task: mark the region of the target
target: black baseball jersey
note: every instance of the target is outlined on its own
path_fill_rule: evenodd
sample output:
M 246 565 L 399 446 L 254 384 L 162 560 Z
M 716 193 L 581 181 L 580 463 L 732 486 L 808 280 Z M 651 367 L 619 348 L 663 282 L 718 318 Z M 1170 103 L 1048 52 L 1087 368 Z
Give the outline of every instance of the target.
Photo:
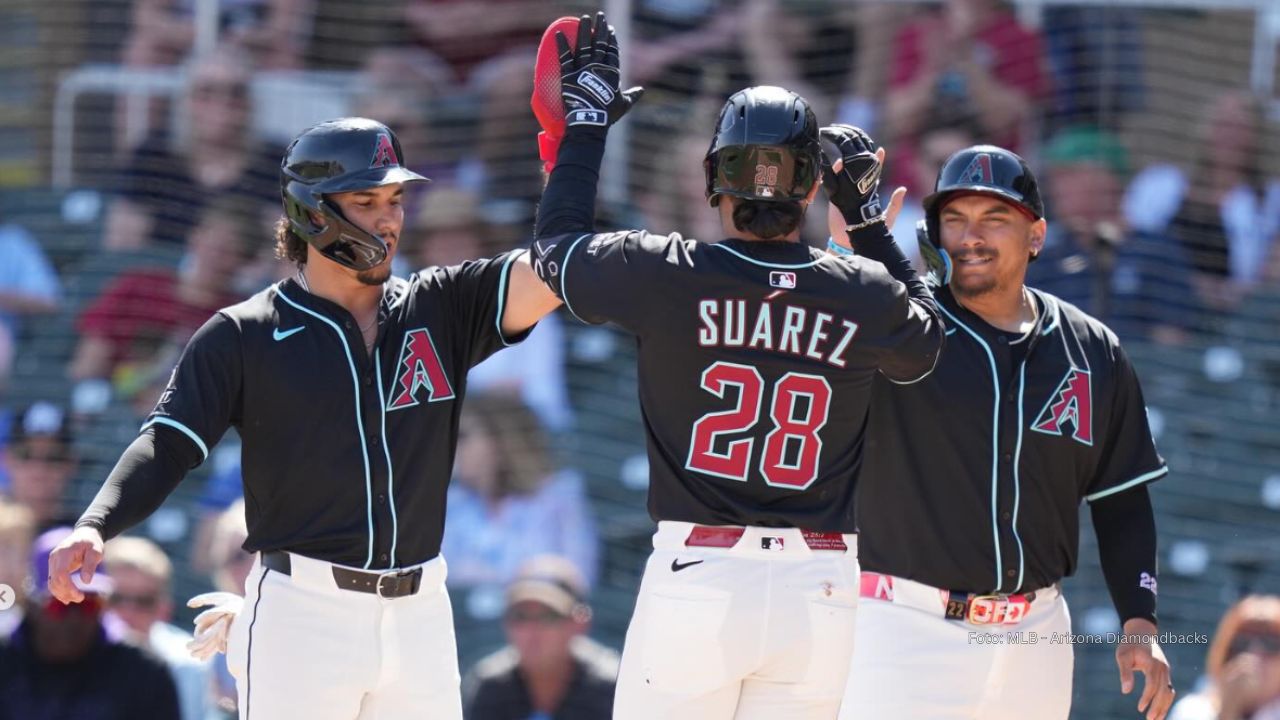
M 637 337 L 639 390 L 650 464 L 649 511 L 654 520 L 675 520 L 718 525 L 755 525 L 844 532 L 853 531 L 853 478 L 862 457 L 862 443 L 872 379 L 878 373 L 911 383 L 931 371 L 943 337 L 933 304 L 909 299 L 906 288 L 877 263 L 864 258 L 835 256 L 795 242 L 727 240 L 714 244 L 635 231 L 620 233 L 552 236 L 535 242 L 535 270 L 575 316 L 589 323 L 613 321 Z
M 147 425 L 173 427 L 190 439 L 205 457 L 230 426 L 236 427 L 242 440 L 242 463 L 249 551 L 285 550 L 349 566 L 380 569 L 418 564 L 438 555 L 467 371 L 495 351 L 524 337 L 504 338 L 500 328 L 508 274 L 517 254 L 422 271 L 407 279 L 393 278 L 384 285 L 378 336 L 370 358 L 354 318 L 342 307 L 305 290 L 291 278 L 215 315 L 193 336 Z
M 910 386 L 875 383 L 866 452 L 857 495 L 862 568 L 903 577 L 941 588 L 974 592 L 1028 591 L 1045 587 L 1074 572 L 1077 563 L 1079 505 L 1155 480 L 1168 472 L 1150 433 L 1138 378 L 1113 333 L 1095 318 L 1047 293 L 1031 291 L 1041 312 L 1034 329 L 1025 336 L 998 330 L 958 304 L 948 289 L 936 295 L 947 327 L 947 348 L 931 376 Z

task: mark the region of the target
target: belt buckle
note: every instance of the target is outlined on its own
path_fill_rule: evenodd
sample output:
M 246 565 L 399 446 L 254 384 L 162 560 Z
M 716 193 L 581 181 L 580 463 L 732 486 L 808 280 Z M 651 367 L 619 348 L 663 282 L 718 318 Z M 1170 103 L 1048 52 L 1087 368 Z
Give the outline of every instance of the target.
M 398 592 L 403 579 L 411 575 L 403 570 L 392 570 L 384 572 L 378 574 L 377 581 L 375 587 L 375 594 L 379 597 L 385 599 L 391 599 L 399 595 L 393 595 L 389 596 L 383 594 L 383 590 L 384 586 L 383 581 L 389 578 L 394 579 L 395 584 L 389 592 Z
M 1003 622 L 1003 614 L 1000 608 L 1007 608 L 1008 594 L 984 594 L 972 596 L 968 602 L 968 610 L 966 616 L 966 621 L 976 625 L 999 624 Z

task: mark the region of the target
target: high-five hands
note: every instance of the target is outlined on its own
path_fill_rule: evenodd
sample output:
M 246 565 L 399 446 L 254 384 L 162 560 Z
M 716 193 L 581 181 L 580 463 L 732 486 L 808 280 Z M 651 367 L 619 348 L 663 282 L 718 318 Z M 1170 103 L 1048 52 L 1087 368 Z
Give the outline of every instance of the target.
M 557 32 L 556 37 L 561 67 L 561 93 L 565 108 L 565 121 L 568 130 L 588 128 L 606 129 L 624 116 L 639 99 L 645 90 L 639 86 L 620 92 L 620 68 L 619 49 L 613 28 L 607 23 L 603 12 L 598 12 L 593 20 L 584 14 L 579 23 L 575 41 L 571 44 L 563 33 Z

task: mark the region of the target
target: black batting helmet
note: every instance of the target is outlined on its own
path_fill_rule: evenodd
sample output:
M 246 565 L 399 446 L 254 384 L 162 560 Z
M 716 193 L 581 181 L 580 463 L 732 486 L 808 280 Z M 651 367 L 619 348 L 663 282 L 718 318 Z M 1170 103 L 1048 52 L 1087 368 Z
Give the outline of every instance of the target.
M 331 194 L 361 190 L 397 183 L 424 182 L 428 179 L 404 167 L 400 143 L 394 133 L 384 124 L 364 118 L 342 118 L 321 123 L 302 132 L 289 146 L 281 163 L 280 179 L 283 207 L 293 233 L 335 262 L 356 270 L 368 270 L 386 259 L 387 247 L 381 238 L 351 223 L 326 196 Z
M 934 192 L 922 199 L 925 215 L 925 227 L 928 244 L 921 243 L 921 253 L 939 283 L 949 277 L 949 261 L 942 249 L 939 224 L 939 213 L 946 200 L 954 195 L 973 193 L 990 195 L 1003 199 L 1037 220 L 1044 218 L 1044 208 L 1037 180 L 1024 159 L 1009 150 L 991 145 L 977 145 L 958 151 L 945 161 L 936 181 Z
M 722 194 L 758 201 L 797 201 L 806 198 L 820 174 L 819 127 L 812 109 L 804 98 L 780 87 L 756 86 L 738 92 L 729 98 L 720 114 L 717 129 L 704 161 L 708 201 L 714 207 Z

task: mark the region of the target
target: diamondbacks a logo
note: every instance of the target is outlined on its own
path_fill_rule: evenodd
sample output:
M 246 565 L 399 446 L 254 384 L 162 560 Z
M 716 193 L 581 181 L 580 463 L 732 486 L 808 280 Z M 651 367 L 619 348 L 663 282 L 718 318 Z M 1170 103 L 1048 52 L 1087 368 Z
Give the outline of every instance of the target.
M 1048 434 L 1061 436 L 1065 425 L 1072 425 L 1072 438 L 1086 445 L 1092 445 L 1091 380 L 1089 371 L 1077 368 L 1071 368 L 1031 426 L 1033 430 Z
M 978 153 L 960 175 L 959 182 L 970 183 L 992 184 L 994 176 L 992 169 L 990 154 L 985 153 Z
M 378 135 L 377 145 L 372 159 L 370 165 L 371 168 L 376 167 L 395 166 L 400 164 L 393 145 L 389 136 L 383 132 Z
M 453 399 L 455 396 L 429 332 L 425 327 L 407 331 L 400 356 L 396 380 L 391 387 L 387 410 L 391 411 L 418 405 L 420 401 L 419 392 L 425 389 L 427 403 Z

